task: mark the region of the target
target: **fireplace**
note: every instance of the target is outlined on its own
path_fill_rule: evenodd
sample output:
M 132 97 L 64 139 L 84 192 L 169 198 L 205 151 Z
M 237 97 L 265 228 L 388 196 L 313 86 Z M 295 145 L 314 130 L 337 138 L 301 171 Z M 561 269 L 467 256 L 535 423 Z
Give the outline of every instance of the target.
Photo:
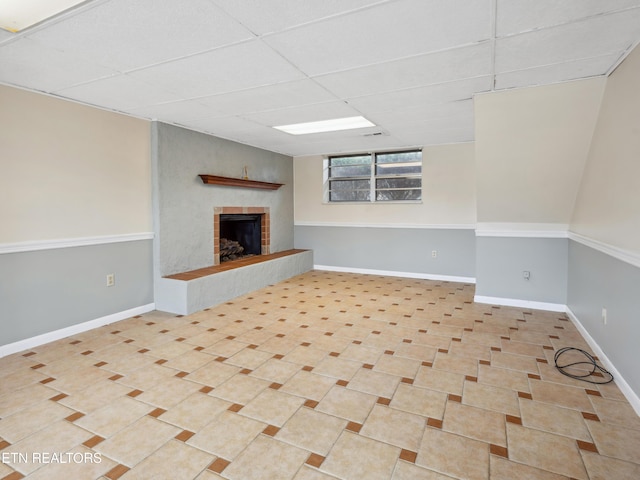
M 255 255 L 266 255 L 270 253 L 269 209 L 265 207 L 215 207 L 214 212 L 214 265 Z

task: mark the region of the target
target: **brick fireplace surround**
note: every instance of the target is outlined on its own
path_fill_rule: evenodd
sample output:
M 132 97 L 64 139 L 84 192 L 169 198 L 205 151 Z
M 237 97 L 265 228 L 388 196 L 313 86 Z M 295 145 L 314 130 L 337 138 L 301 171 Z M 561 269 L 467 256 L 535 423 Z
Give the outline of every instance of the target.
M 214 254 L 214 266 L 220 265 L 220 239 L 219 235 L 220 229 L 220 215 L 225 214 L 261 214 L 261 255 L 270 255 L 270 218 L 269 207 L 214 207 L 214 236 L 213 240 Z

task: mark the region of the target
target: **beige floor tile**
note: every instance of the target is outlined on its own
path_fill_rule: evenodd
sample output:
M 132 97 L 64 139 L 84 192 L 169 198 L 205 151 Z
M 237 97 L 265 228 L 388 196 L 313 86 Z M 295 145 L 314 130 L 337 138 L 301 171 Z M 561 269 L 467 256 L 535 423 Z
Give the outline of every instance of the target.
M 55 396 L 59 394 L 60 392 L 39 383 L 26 386 L 27 387 L 12 391 L 0 396 L 0 418 L 8 417 L 12 414 Z
M 472 358 L 448 354 L 440 352 L 436 356 L 435 360 L 433 364 L 433 368 L 463 375 L 473 376 L 476 377 L 478 373 L 478 361 Z
M 445 327 L 441 325 L 426 325 L 423 329 L 428 329 L 428 331 L 434 333 L 428 333 L 420 332 L 413 337 L 414 343 L 433 347 L 437 349 L 441 349 L 448 350 L 451 343 L 451 337 L 461 338 L 457 335 L 461 334 L 461 328 L 459 332 L 457 328 Z M 447 329 L 452 330 L 451 335 L 437 334 L 433 331 L 437 327 L 441 327 Z
M 356 373 L 362 367 L 362 363 L 356 361 L 339 358 L 338 357 L 328 356 L 321 361 L 313 370 L 314 373 L 331 377 L 336 379 L 340 379 L 349 381 Z
M 185 443 L 213 454 L 226 460 L 231 461 L 253 441 L 267 426 L 267 424 L 230 412 L 226 411 L 215 417 L 215 422 L 211 422 L 199 431 Z
M 544 350 L 542 346 L 535 344 L 519 342 L 510 340 L 502 340 L 501 344 L 501 348 L 502 352 L 512 354 L 522 355 L 537 358 L 544 358 Z
M 268 388 L 259 394 L 242 409 L 239 414 L 273 425 L 280 427 L 303 405 L 305 399 L 292 395 L 286 394 L 270 388 Z
M 426 423 L 425 418 L 423 417 L 392 408 L 380 405 L 376 405 L 367 418 L 360 432 L 360 435 L 384 442 L 411 451 L 416 452 L 420 444 Z
M 320 470 L 342 479 L 350 479 L 385 480 L 390 478 L 400 453 L 401 449 L 346 431 L 340 437 L 320 467 Z
M 391 398 L 402 378 L 397 376 L 379 372 L 369 369 L 361 368 L 349 382 L 348 388 L 380 397 Z
M 48 378 L 49 376 L 36 370 L 29 368 L 26 370 L 20 370 L 3 376 L 0 382 L 0 395 L 6 395 L 16 390 L 39 382 Z
M 507 432 L 509 459 L 515 462 L 526 464 L 540 469 L 582 480 L 589 479 L 575 440 L 509 423 L 507 423 Z
M 500 347 L 502 342 L 500 335 L 489 333 L 478 332 L 474 331 L 472 332 L 464 331 L 462 337 L 462 344 L 466 343 L 486 346 L 487 347 Z
M 350 344 L 341 354 L 341 358 L 357 361 L 365 364 L 375 364 L 383 353 L 384 349 L 377 348 L 354 344 Z
M 390 406 L 403 411 L 431 418 L 442 419 L 444 414 L 445 406 L 447 399 L 446 393 L 400 383 L 391 401 Z
M 497 367 L 513 370 L 521 371 L 529 373 L 537 374 L 539 373 L 537 360 L 535 358 L 527 356 L 501 352 L 492 351 L 491 360 L 491 365 Z
M 336 383 L 334 378 L 318 375 L 312 372 L 301 370 L 286 382 L 278 391 L 291 394 L 307 399 L 316 401 L 320 401 L 326 394 Z M 354 381 L 352 379 L 350 384 Z
M 415 386 L 428 388 L 432 390 L 436 390 L 457 395 L 462 395 L 465 376 L 461 374 L 435 369 L 431 367 L 420 367 L 413 384 Z
M 580 388 L 535 380 L 530 380 L 531 392 L 534 400 L 554 405 L 570 408 L 584 412 L 596 413 L 585 390 Z
M 590 396 L 590 399 L 600 420 L 604 422 L 619 425 L 628 428 L 640 429 L 640 418 L 631 405 L 625 401 L 612 400 L 596 396 Z
M 127 375 L 137 370 L 143 369 L 152 365 L 158 360 L 156 357 L 149 355 L 143 355 L 136 352 L 135 354 L 120 358 L 110 362 L 106 366 L 102 367 L 106 370 L 122 375 Z M 136 350 L 142 349 L 137 345 Z
M 557 474 L 522 464 L 514 462 L 499 456 L 490 455 L 490 464 L 491 480 L 567 480 L 566 476 Z
M 241 370 L 240 367 L 229 365 L 217 361 L 213 361 L 194 371 L 184 378 L 188 380 L 208 386 L 215 387 L 223 383 Z
M 282 429 L 275 436 L 275 438 L 282 441 L 315 453 L 325 457 L 346 426 L 348 421 L 307 408 L 300 408 L 286 423 Z
M 257 480 L 262 479 L 266 480 L 279 479 L 285 480 L 292 479 L 298 470 L 302 466 L 309 456 L 309 452 L 281 442 L 270 437 L 261 435 L 252 442 L 223 472 L 225 477 L 231 480 L 245 480 L 249 478 Z
M 89 388 L 77 393 L 71 395 L 60 400 L 59 403 L 75 410 L 88 414 L 108 404 L 117 398 L 122 397 L 131 391 L 130 387 L 118 383 L 110 380 L 104 380 L 93 385 Z
M 505 447 L 507 446 L 505 424 L 505 415 L 484 409 L 472 407 L 455 402 L 447 402 L 442 429 L 446 431 L 487 443 Z
M 250 374 L 251 376 L 283 384 L 299 371 L 300 371 L 301 366 L 294 363 L 276 359 L 270 359 Z
M 483 384 L 512 389 L 516 391 L 530 393 L 529 380 L 526 372 L 512 370 L 485 365 L 480 364 L 478 367 L 478 382 Z
M 117 399 L 101 408 L 100 408 L 77 420 L 75 424 L 105 438 L 109 437 L 121 430 L 132 424 L 148 413 L 153 410 L 153 406 L 138 401 L 126 396 Z
M 409 358 L 421 361 L 426 361 L 433 362 L 434 359 L 437 352 L 437 348 L 431 346 L 414 343 L 403 343 L 405 342 L 399 344 L 395 350 L 395 356 Z
M 587 442 L 592 441 L 581 412 L 575 410 L 543 403 L 521 398 L 520 403 L 521 417 L 523 426 L 561 435 Z
M 273 357 L 273 355 L 267 352 L 259 351 L 255 349 L 244 348 L 246 349 L 240 351 L 225 361 L 225 363 L 253 370 L 257 368 Z
M 145 416 L 113 436 L 95 446 L 93 449 L 112 459 L 131 468 L 159 448 L 166 442 L 182 431 L 178 428 L 148 416 Z
M 161 420 L 192 432 L 198 432 L 206 425 L 216 419 L 217 415 L 227 410 L 233 403 L 199 392 L 192 394 L 180 403 L 162 414 L 159 418 Z
M 52 423 L 64 418 L 74 413 L 74 411 L 56 402 L 45 400 L 25 409 L 17 412 L 0 420 L 0 437 L 12 443 L 15 443 L 44 428 Z
M 417 455 L 416 464 L 443 474 L 452 476 L 459 479 L 468 480 L 485 480 L 489 478 L 489 445 L 481 442 L 428 427 L 425 431 L 421 445 Z
M 176 440 L 171 440 L 143 460 L 137 465 L 120 478 L 123 480 L 141 479 L 156 480 L 173 480 L 179 478 L 194 478 L 213 461 L 215 457 L 200 450 L 185 444 Z
M 258 350 L 268 352 L 274 354 L 286 355 L 287 354 L 299 346 L 299 342 L 289 338 L 285 337 L 278 337 L 276 336 L 259 345 Z
M 338 386 L 334 386 L 319 403 L 315 410 L 359 423 L 363 423 L 376 402 L 378 397 Z
M 432 470 L 429 470 L 404 461 L 398 461 L 391 480 L 451 480 L 452 477 L 443 475 Z
M 384 373 L 413 379 L 421 365 L 420 361 L 413 359 L 397 357 L 393 355 L 382 355 L 374 366 L 374 370 Z
M 636 479 L 640 478 L 640 464 L 636 463 L 632 463 L 616 459 L 590 452 L 585 451 L 581 451 L 584 463 L 590 480 L 632 479 Z
M 251 375 L 236 375 L 214 389 L 210 394 L 211 395 L 228 401 L 234 403 L 245 405 L 271 384 L 271 381 L 250 376 Z
M 46 427 L 33 434 L 26 438 L 3 449 L 1 457 L 9 456 L 11 460 L 6 464 L 25 475 L 31 473 L 42 466 L 41 457 L 33 457 L 33 453 L 50 452 L 66 452 L 92 437 L 91 433 L 79 427 L 64 420 L 61 420 L 54 423 L 46 424 Z M 24 462 L 24 457 L 20 457 L 20 453 L 27 458 Z
M 449 348 L 449 353 L 454 356 L 461 356 L 470 358 L 476 360 L 482 360 L 489 361 L 491 357 L 491 349 L 489 346 L 485 345 L 461 342 L 452 342 Z
M 136 400 L 166 409 L 170 409 L 201 388 L 200 384 L 181 379 L 174 376 L 167 379 L 150 389 L 137 396 Z
M 201 353 L 210 354 L 216 356 L 221 356 L 229 358 L 240 351 L 247 347 L 247 344 L 236 340 L 231 340 L 226 338 L 204 349 Z
M 481 384 L 476 382 L 466 381 L 464 385 L 462 400 L 464 404 L 515 416 L 520 416 L 520 412 L 517 393 L 513 390 Z
M 602 455 L 640 464 L 640 430 L 593 421 L 586 420 L 586 423 L 599 453 Z
M 118 380 L 118 383 L 129 386 L 133 389 L 138 389 L 143 391 L 148 390 L 165 380 L 175 375 L 177 371 L 155 364 L 151 364 L 132 372 L 128 373 Z
M 113 375 L 111 372 L 92 366 L 69 372 L 63 375 L 47 385 L 61 392 L 68 394 L 78 393 L 86 389 L 91 387 L 98 382 L 106 380 Z
M 201 352 L 192 350 L 169 360 L 162 366 L 180 371 L 191 372 L 201 367 L 214 360 L 217 357 Z
M 284 361 L 300 365 L 305 365 L 316 366 L 329 354 L 322 350 L 316 349 L 311 346 L 304 346 L 300 345 L 283 357 Z

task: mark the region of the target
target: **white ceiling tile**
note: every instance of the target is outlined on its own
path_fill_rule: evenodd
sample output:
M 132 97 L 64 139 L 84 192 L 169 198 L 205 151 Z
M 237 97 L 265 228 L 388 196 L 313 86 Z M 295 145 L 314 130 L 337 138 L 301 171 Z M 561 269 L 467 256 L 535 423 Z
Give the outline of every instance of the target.
M 261 35 L 308 23 L 378 3 L 388 0 L 332 0 L 312 1 L 290 0 L 269 0 L 268 8 L 259 8 L 265 5 L 265 1 L 257 0 L 242 1 L 234 0 L 215 0 L 213 1 L 255 33 Z
M 380 5 L 266 37 L 265 41 L 275 48 L 307 74 L 311 76 L 389 61 L 395 59 L 479 42 L 490 38 L 490 0 L 450 0 L 446 2 L 426 2 L 422 0 L 401 0 Z
M 62 96 L 90 104 L 124 111 L 133 108 L 178 100 L 178 97 L 155 86 L 130 77 L 125 74 L 121 74 L 89 83 L 57 91 L 55 93 Z
M 561 1 L 555 0 L 497 0 L 497 19 L 496 24 L 497 36 L 504 36 L 534 30 L 566 23 L 609 12 L 640 6 L 640 0 L 565 0 Z
M 304 75 L 258 40 L 227 47 L 164 64 L 133 72 L 131 76 L 150 83 L 154 83 L 185 98 L 200 97 L 300 79 Z
M 383 126 L 393 132 L 398 126 L 408 126 L 430 122 L 437 122 L 448 117 L 466 117 L 473 118 L 473 100 L 465 100 L 436 105 L 428 105 L 418 106 L 401 110 L 389 111 L 374 115 L 370 118 L 373 122 Z
M 268 126 L 275 126 L 309 122 L 357 116 L 361 114 L 359 112 L 341 101 L 334 101 L 325 103 L 315 104 L 249 114 L 242 116 L 256 122 Z
M 226 117 L 207 117 L 189 120 L 183 123 L 184 126 L 192 128 L 196 130 L 208 132 L 222 137 L 235 139 L 242 135 L 252 134 L 254 135 L 258 132 L 267 128 L 243 118 L 232 116 Z
M 541 85 L 573 80 L 606 74 L 611 66 L 619 59 L 620 54 L 609 55 L 584 59 L 511 72 L 500 73 L 496 75 L 495 88 L 499 89 L 516 88 Z
M 492 74 L 491 55 L 491 46 L 489 42 L 485 43 L 441 52 L 413 57 L 343 72 L 316 77 L 313 79 L 341 98 L 350 98 L 453 81 L 468 78 Z
M 49 48 L 36 41 L 26 38 L 22 38 L 9 44 L 0 47 L 0 82 L 47 92 L 53 91 L 80 83 L 116 74 L 117 72 L 97 65 L 73 55 Z
M 620 13 L 595 17 L 575 23 L 536 31 L 496 40 L 496 72 L 511 71 L 604 55 L 623 52 L 633 43 L 630 39 L 640 39 L 640 8 Z
M 187 121 L 199 118 L 215 116 L 217 112 L 195 100 L 182 100 L 180 101 L 170 102 L 129 109 L 127 111 L 133 115 L 154 120 L 158 120 L 170 123 L 183 123 Z
M 324 102 L 335 100 L 334 96 L 321 86 L 309 79 L 304 79 L 245 90 L 206 97 L 198 99 L 202 104 L 209 106 L 213 109 L 226 115 L 236 115 L 267 110 L 277 109 Z
M 409 89 L 348 99 L 347 103 L 366 115 L 372 115 L 378 113 L 427 105 L 431 105 L 472 98 L 475 93 L 490 91 L 493 85 L 493 77 L 488 75 L 479 77 Z
M 97 4 L 94 8 L 86 9 L 75 15 L 66 18 L 45 29 L 40 29 L 30 35 L 53 48 L 81 55 L 103 65 L 123 71 L 144 66 L 246 40 L 254 37 L 251 33 L 208 0 L 191 0 L 184 2 L 169 0 L 113 0 Z

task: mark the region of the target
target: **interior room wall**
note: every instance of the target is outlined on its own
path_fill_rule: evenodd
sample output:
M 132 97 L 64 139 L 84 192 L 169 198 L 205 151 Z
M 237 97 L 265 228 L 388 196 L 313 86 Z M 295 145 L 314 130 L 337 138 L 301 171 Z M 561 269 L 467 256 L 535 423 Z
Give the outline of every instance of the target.
M 640 336 L 640 315 L 635 301 L 640 291 L 640 90 L 640 48 L 636 48 L 608 78 L 599 115 L 570 226 L 568 306 L 572 315 L 601 348 L 636 395 L 635 408 L 640 413 L 640 372 L 638 368 L 637 340 Z M 603 308 L 607 313 L 606 325 L 603 319 Z
M 153 301 L 152 278 L 152 236 L 149 122 L 6 86 L 0 86 L 0 143 L 2 150 L 0 184 L 0 311 L 0 345 L 5 345 L 139 308 L 147 308 Z M 114 273 L 116 282 L 113 287 L 106 287 L 106 274 Z
M 472 143 L 424 147 L 423 152 L 423 197 L 421 203 L 372 203 L 342 204 L 324 202 L 324 156 L 298 157 L 294 159 L 295 211 L 295 239 L 297 248 L 310 248 L 314 250 L 314 260 L 317 265 L 350 269 L 471 278 L 475 276 L 475 249 L 473 235 L 476 220 L 474 148 Z M 431 256 L 434 249 L 437 253 L 436 257 Z
M 539 307 L 548 308 L 554 303 L 559 310 L 566 303 L 567 233 L 597 119 L 606 80 L 601 77 L 553 85 L 480 94 L 475 99 L 475 149 L 477 180 L 477 229 L 476 270 L 477 276 L 476 295 L 492 301 L 507 298 L 524 302 L 537 302 Z M 524 270 L 530 271 L 531 279 L 527 282 L 523 277 Z M 537 279 L 552 279 L 553 283 L 533 281 Z

